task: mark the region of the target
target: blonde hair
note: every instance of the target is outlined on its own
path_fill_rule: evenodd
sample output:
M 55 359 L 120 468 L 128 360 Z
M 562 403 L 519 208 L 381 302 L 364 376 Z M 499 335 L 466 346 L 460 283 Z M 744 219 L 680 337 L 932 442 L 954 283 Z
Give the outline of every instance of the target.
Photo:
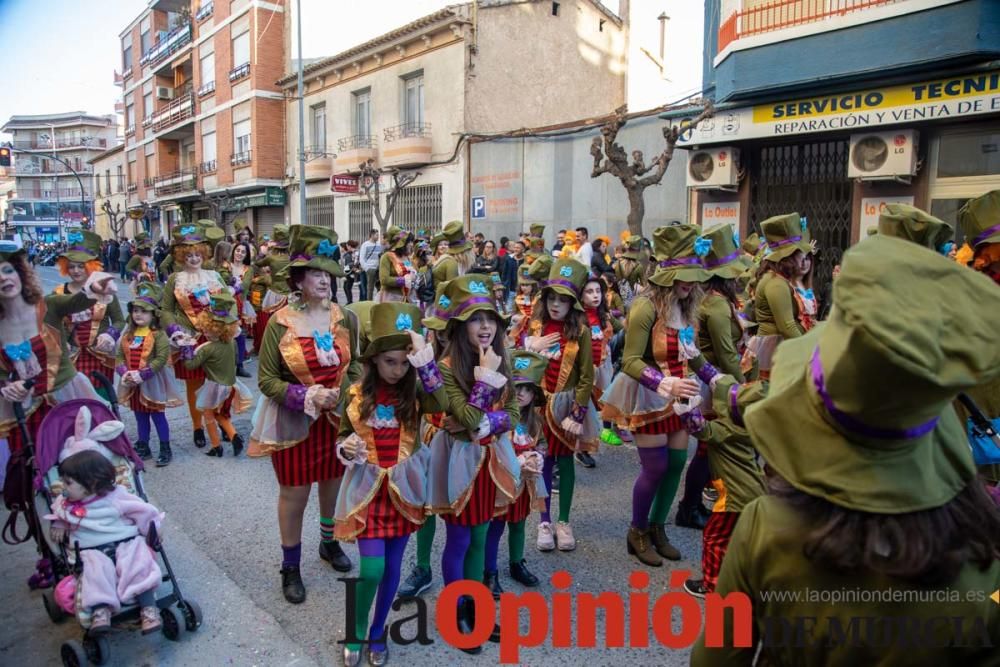
M 670 322 L 670 314 L 675 302 L 679 307 L 683 318 L 687 324 L 693 324 L 697 321 L 699 308 L 704 296 L 703 286 L 699 283 L 690 283 L 692 288 L 688 296 L 681 300 L 677 300 L 672 287 L 664 287 L 650 282 L 642 292 L 653 304 L 657 319 L 666 324 Z
M 473 249 L 470 248 L 457 254 L 453 255 L 459 267 L 459 275 L 464 275 L 470 272 L 475 263 L 476 257 Z

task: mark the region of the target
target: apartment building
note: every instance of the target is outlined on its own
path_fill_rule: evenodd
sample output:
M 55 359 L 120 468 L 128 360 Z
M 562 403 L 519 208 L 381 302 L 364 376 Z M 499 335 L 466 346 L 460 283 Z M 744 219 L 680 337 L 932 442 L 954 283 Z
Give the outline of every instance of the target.
M 93 230 L 104 238 L 134 238 L 139 231 L 148 231 L 148 221 L 143 218 L 141 209 L 132 209 L 133 218 L 126 224 L 121 224 L 122 220 L 128 219 L 129 213 L 126 188 L 125 171 L 125 144 L 120 144 L 99 154 L 90 160 L 93 174 L 94 209 Z M 112 214 L 108 214 L 105 210 L 106 202 L 110 207 Z
M 92 218 L 93 211 L 92 168 L 88 160 L 114 145 L 117 126 L 114 115 L 93 116 L 78 111 L 66 113 L 12 116 L 1 129 L 13 136 L 15 189 L 17 196 L 8 202 L 8 231 L 20 233 L 27 238 L 45 242 L 57 241 L 64 237 L 65 228 L 78 226 Z
M 420 176 L 399 194 L 392 223 L 407 229 L 432 232 L 451 219 L 462 219 L 489 226 L 490 237 L 515 236 L 523 223 L 520 193 L 492 199 L 490 221 L 469 214 L 472 179 L 499 174 L 492 195 L 522 178 L 521 169 L 493 163 L 476 172 L 468 143 L 457 149 L 461 134 L 500 132 L 526 127 L 542 127 L 608 113 L 625 102 L 625 23 L 597 0 L 567 0 L 560 2 L 484 0 L 447 7 L 304 67 L 306 212 L 300 215 L 298 200 L 298 145 L 297 74 L 289 71 L 278 82 L 286 94 L 288 221 L 334 226 L 341 238 L 363 240 L 373 225 L 372 206 L 357 190 L 356 176 L 360 163 L 372 158 L 378 166 L 420 172 Z
M 225 225 L 241 215 L 262 228 L 283 220 L 284 191 L 281 187 L 284 164 L 284 100 L 275 82 L 283 73 L 285 0 L 151 0 L 147 8 L 120 33 L 125 124 L 125 171 L 128 209 L 140 212 L 156 233 L 166 236 L 174 223 L 201 218 L 212 218 Z

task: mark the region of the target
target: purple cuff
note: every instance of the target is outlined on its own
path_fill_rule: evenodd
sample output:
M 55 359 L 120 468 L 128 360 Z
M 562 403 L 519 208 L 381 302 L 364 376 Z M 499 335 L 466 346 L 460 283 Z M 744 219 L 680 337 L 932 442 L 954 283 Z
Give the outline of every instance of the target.
M 423 386 L 424 391 L 429 394 L 435 392 L 443 386 L 443 378 L 434 360 L 421 367 L 417 368 L 417 372 Z
M 706 361 L 703 366 L 696 371 L 696 375 L 706 384 L 709 384 L 713 378 L 717 376 L 719 372 L 713 365 Z
M 468 404 L 484 412 L 490 408 L 493 402 L 494 390 L 486 382 L 476 381 L 473 386 L 469 397 Z
M 184 331 L 183 327 L 177 324 L 169 324 L 165 330 L 168 336 L 168 337 L 172 337 L 176 333 Z
M 405 276 L 401 277 L 396 277 L 395 280 L 395 285 L 398 287 L 404 287 L 405 285 Z
M 663 374 L 651 366 L 647 366 L 643 370 L 640 375 L 639 381 L 641 385 L 653 391 L 657 391 L 660 384 L 664 377 Z
M 116 328 L 110 325 L 104 333 L 112 337 L 116 341 L 119 339 L 121 332 Z
M 681 416 L 681 420 L 684 425 L 685 430 L 690 434 L 698 433 L 704 429 L 706 422 L 699 408 L 696 408 L 691 411 Z
M 569 417 L 575 422 L 579 424 L 583 423 L 587 413 L 588 407 L 587 405 L 580 405 L 574 402 L 569 414 Z
M 618 309 L 614 309 L 610 311 L 612 316 L 619 318 L 623 315 L 623 311 L 622 311 Z
M 195 346 L 191 345 L 186 345 L 179 348 L 179 355 L 180 359 L 185 361 L 193 359 L 195 355 Z
M 290 410 L 300 412 L 304 411 L 307 388 L 305 385 L 295 384 L 289 384 L 285 395 L 284 406 Z
M 115 369 L 115 372 L 120 376 L 124 376 L 128 371 L 128 367 L 124 364 L 118 364 Z
M 491 411 L 486 413 L 490 428 L 490 435 L 494 435 L 506 432 L 512 430 L 511 420 L 509 414 L 503 410 Z
M 239 296 L 243 294 L 243 289 L 241 284 L 239 283 L 235 283 L 237 284 L 232 285 L 233 293 L 234 297 Z
M 155 375 L 155 371 L 150 367 L 146 366 L 148 367 L 143 368 L 139 371 L 140 377 L 145 381 L 149 379 Z

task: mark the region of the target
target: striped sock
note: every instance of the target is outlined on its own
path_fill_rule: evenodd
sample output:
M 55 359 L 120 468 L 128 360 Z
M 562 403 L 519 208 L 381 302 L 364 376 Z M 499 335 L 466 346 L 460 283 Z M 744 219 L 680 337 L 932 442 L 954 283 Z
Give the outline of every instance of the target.
M 325 543 L 334 541 L 334 519 L 320 516 L 320 523 L 321 541 Z

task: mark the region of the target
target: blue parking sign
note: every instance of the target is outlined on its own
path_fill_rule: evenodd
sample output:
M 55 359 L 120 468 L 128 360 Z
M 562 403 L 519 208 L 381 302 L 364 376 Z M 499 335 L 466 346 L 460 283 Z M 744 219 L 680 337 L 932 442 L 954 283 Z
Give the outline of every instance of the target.
M 471 198 L 471 219 L 486 219 L 486 196 L 475 196 Z

